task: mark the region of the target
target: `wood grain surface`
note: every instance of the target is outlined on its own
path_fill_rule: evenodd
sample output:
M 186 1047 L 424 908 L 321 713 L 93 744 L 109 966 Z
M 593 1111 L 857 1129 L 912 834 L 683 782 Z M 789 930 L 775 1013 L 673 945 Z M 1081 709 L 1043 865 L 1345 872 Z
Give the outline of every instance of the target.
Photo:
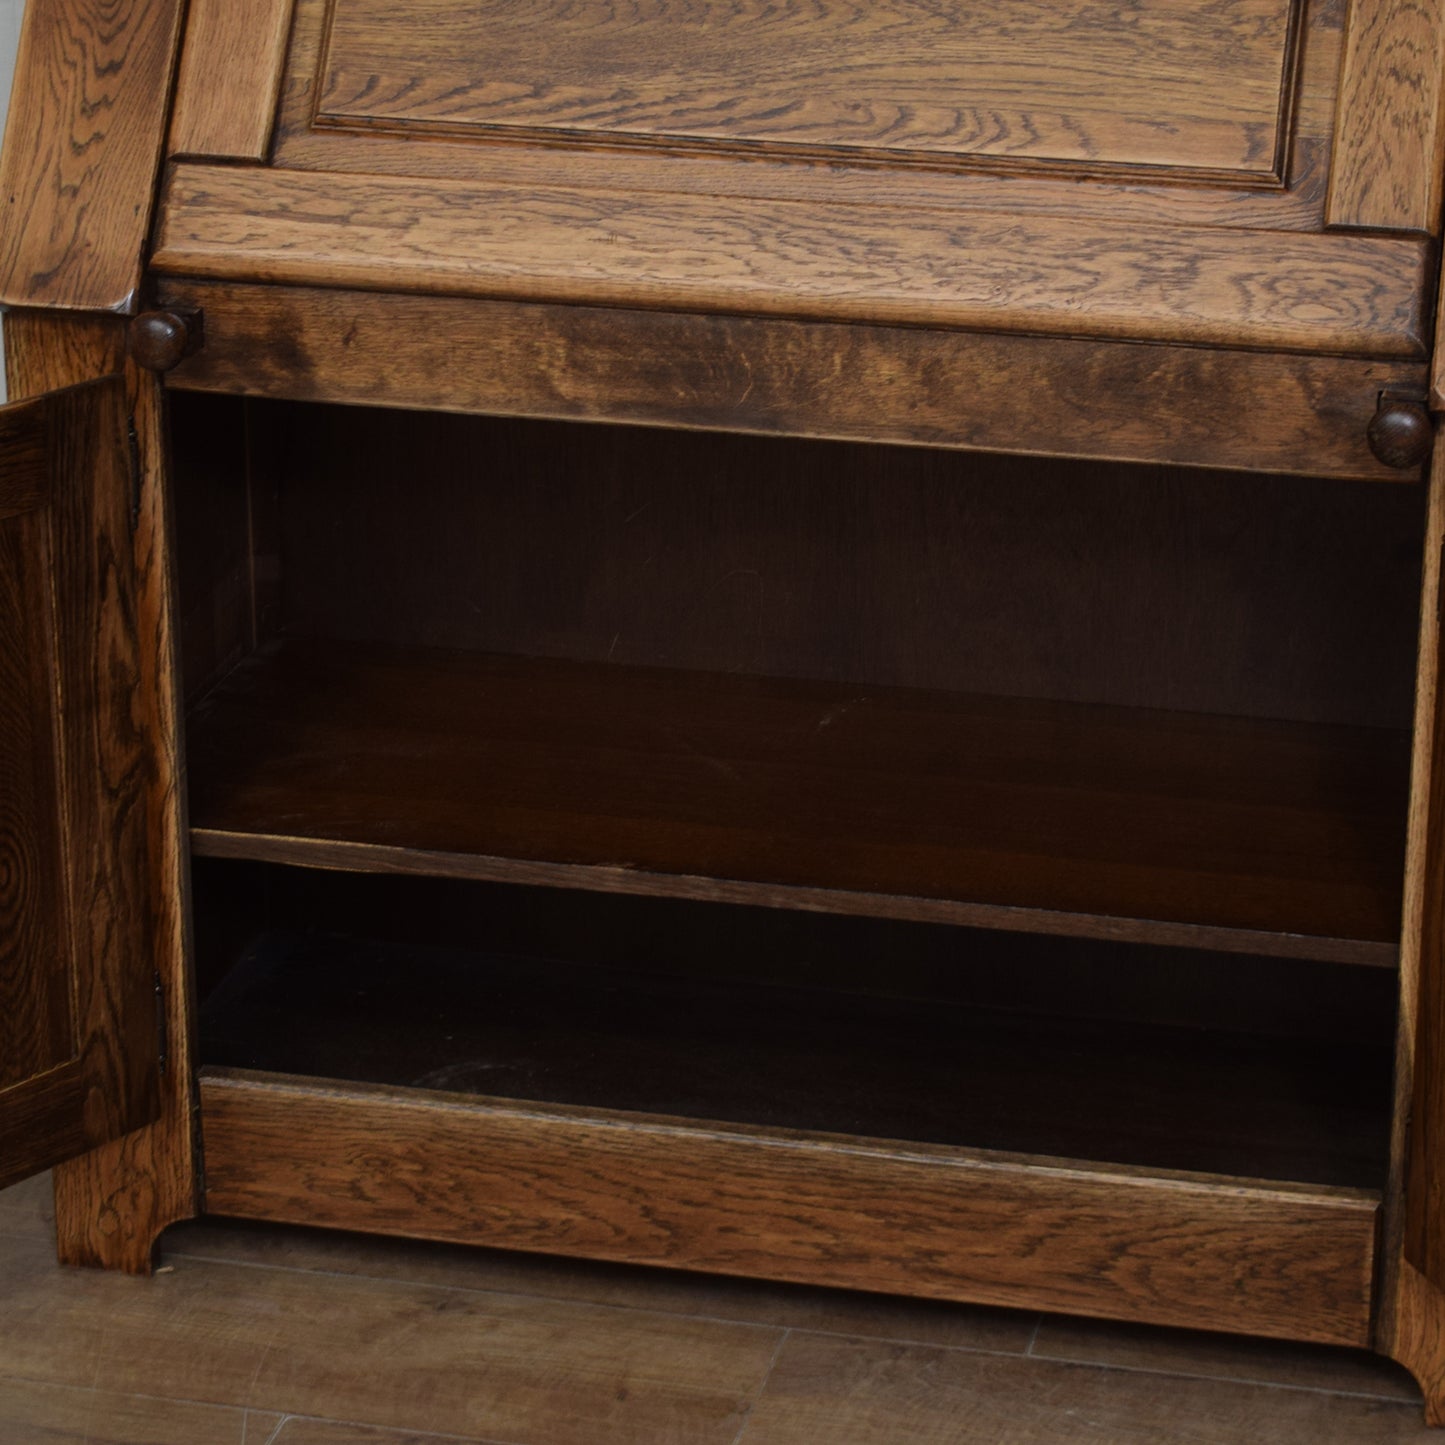
M 46 475 L 47 443 L 43 406 L 26 408 L 17 407 L 12 410 L 0 410 L 0 520 L 6 520 L 33 510 L 42 505 L 48 492 Z
M 647 1116 L 519 1105 L 210 1069 L 200 1076 L 209 1212 L 825 1284 L 1339 1343 L 1365 1342 L 1377 1199 L 1365 1192 L 1070 1164 L 1064 1161 L 678 1121 Z
M 58 1248 L 71 1263 L 105 1263 L 139 1272 L 149 1268 L 153 1238 L 165 1224 L 194 1213 L 196 1199 L 191 1131 L 189 971 L 181 940 L 185 905 L 180 844 L 174 660 L 170 652 L 170 567 L 160 393 L 155 377 L 124 366 L 124 325 L 116 320 L 12 311 L 6 318 L 6 361 L 11 393 L 26 397 L 103 373 L 118 373 L 114 446 L 102 462 L 88 460 L 75 506 L 85 509 L 54 556 L 79 575 L 61 588 L 61 621 L 77 639 L 76 655 L 64 679 L 74 706 L 68 765 L 78 876 L 73 896 L 93 901 L 74 916 L 88 958 L 79 995 L 80 1019 L 106 1020 L 123 1009 L 128 1041 L 107 1051 L 99 1096 L 118 1109 L 143 1086 L 154 1126 L 137 1129 L 56 1170 Z M 156 1079 L 159 1013 L 163 1015 L 169 1067 Z
M 0 303 L 100 311 L 134 310 L 160 159 L 182 8 L 182 0 L 29 0 L 22 33 L 0 174 Z
M 54 484 L 49 474 L 49 427 L 57 420 L 54 406 L 43 400 L 0 408 L 0 1001 L 0 1102 L 14 1086 L 73 1060 L 76 1050 L 62 837 L 59 742 L 56 727 L 54 622 L 49 601 L 50 552 L 47 507 Z M 7 1154 L 0 1161 L 0 1179 L 12 1174 L 16 1161 Z
M 4 1065 L 0 1069 L 0 1176 L 7 1180 L 128 1132 L 156 1116 L 158 1062 L 152 964 L 146 905 L 145 748 L 132 711 L 137 673 L 134 570 L 130 549 L 131 476 L 125 452 L 125 396 L 120 381 L 110 378 L 19 405 L 23 414 L 42 413 L 46 440 L 46 505 L 7 524 L 0 547 L 9 636 L 24 641 L 24 651 L 6 657 L 5 753 L 12 759 L 3 815 L 5 901 Z
M 169 155 L 262 161 L 266 159 L 280 91 L 293 0 L 190 0 L 168 145 Z
M 1445 443 L 1438 443 L 1422 605 L 1426 613 L 1436 609 L 1422 626 L 1419 694 L 1416 729 L 1416 764 L 1407 847 L 1406 940 L 1409 967 L 1402 968 L 1402 1044 L 1401 1089 L 1410 1091 L 1397 1105 L 1402 1126 L 1408 1119 L 1407 1154 L 1403 1174 L 1402 1249 L 1404 1258 L 1437 1293 L 1445 1290 L 1445 790 L 1445 770 L 1441 763 L 1445 737 L 1445 708 L 1441 708 L 1438 595 L 1441 584 L 1440 559 L 1445 536 Z
M 206 313 L 206 345 L 167 377 L 168 388 L 287 398 L 864 440 L 1399 481 L 1419 475 L 1382 466 L 1367 446 L 1366 431 L 1382 390 L 1423 386 L 1421 365 L 1262 353 L 985 334 L 963 336 L 926 330 L 398 295 L 355 296 L 321 289 L 171 281 L 160 288 L 165 304 Z
M 1391 733 L 843 685 L 427 650 L 312 644 L 262 650 L 209 695 L 188 729 L 193 846 L 203 854 L 365 869 L 553 883 L 615 891 L 708 897 L 1096 936 L 1105 935 L 1367 962 L 1394 959 L 1405 793 L 1405 740 Z
M 1407 828 L 1400 961 L 1399 1009 L 1390 1167 L 1382 1204 L 1378 1283 L 1373 1334 L 1375 1347 L 1408 1367 L 1425 1393 L 1427 1420 L 1445 1425 L 1445 1289 L 1418 1266 L 1438 1271 L 1440 1256 L 1442 1055 L 1439 1015 L 1445 1000 L 1442 978 L 1442 787 L 1440 746 L 1445 719 L 1441 706 L 1441 592 L 1445 554 L 1445 439 L 1437 439 L 1430 483 L 1430 505 L 1423 551 L 1411 794 Z
M 1445 160 L 1445 5 L 1439 0 L 1351 0 L 1326 217 L 1329 226 L 1439 233 L 1442 164 Z
M 1147 224 L 1217 225 L 1274 230 L 1321 229 L 1343 48 L 1342 0 L 1304 6 L 1285 175 L 1280 186 L 1240 173 L 1215 181 L 1158 167 L 1131 167 L 1095 174 L 1079 162 L 1056 163 L 981 156 L 951 160 L 947 156 L 852 149 L 817 152 L 789 145 L 655 139 L 614 145 L 599 133 L 560 133 L 505 127 L 429 133 L 417 125 L 316 123 L 331 8 L 326 0 L 298 0 L 272 154 L 276 166 L 314 171 L 460 179 L 530 188 L 538 185 L 635 193 L 659 188 L 695 196 L 742 195 L 903 209 L 932 205 Z
M 459 7 L 449 0 L 420 0 L 401 9 L 375 0 L 345 0 L 333 6 L 317 119 L 467 133 L 496 126 L 596 137 L 664 137 L 1076 163 L 1095 168 L 1142 166 L 1277 179 L 1292 100 L 1292 44 L 1301 6 L 1289 0 L 1226 0 L 1209 6 L 1166 0 L 1129 12 L 1106 12 L 1078 1 L 988 0 L 963 10 L 883 0 L 865 6 L 834 0 L 803 6 L 776 6 L 761 0 L 689 0 L 684 4 L 621 5 L 609 0 L 497 0 Z
M 1104 224 L 981 212 L 912 211 L 724 197 L 700 198 L 303 173 L 181 163 L 165 188 L 153 265 L 162 274 L 560 302 L 1060 334 L 1405 358 L 1425 355 L 1424 289 L 1429 261 L 1425 242 L 1399 237 L 1319 236 Z

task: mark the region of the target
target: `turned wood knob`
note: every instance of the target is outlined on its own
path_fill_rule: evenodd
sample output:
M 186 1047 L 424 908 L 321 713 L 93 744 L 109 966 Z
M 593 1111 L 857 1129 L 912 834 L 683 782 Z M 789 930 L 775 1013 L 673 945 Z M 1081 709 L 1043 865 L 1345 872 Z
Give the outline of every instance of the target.
M 129 328 L 129 348 L 132 356 L 141 367 L 160 373 L 167 372 L 177 365 L 194 347 L 193 319 L 168 311 L 157 310 L 139 314 L 131 322 Z
M 1433 421 L 1424 402 L 1407 399 L 1384 397 L 1368 427 L 1367 438 L 1372 454 L 1385 465 L 1401 469 L 1415 467 L 1424 462 L 1430 454 L 1433 442 Z

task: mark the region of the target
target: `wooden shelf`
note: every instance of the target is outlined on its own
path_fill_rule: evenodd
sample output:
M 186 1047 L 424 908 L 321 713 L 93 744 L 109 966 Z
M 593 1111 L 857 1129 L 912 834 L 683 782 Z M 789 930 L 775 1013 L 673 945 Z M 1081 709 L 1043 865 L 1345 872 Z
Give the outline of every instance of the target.
M 1014 1152 L 1099 1163 L 1377 1190 L 1386 1176 L 1392 1054 L 1389 1034 L 1370 1040 L 1292 1038 L 974 1007 L 943 1000 L 694 977 L 308 932 L 275 931 L 258 936 L 208 999 L 201 1017 L 199 1058 L 205 1065 L 759 1127 Z
M 202 854 L 332 868 L 474 878 L 727 901 L 1386 965 L 1396 959 L 1409 740 L 1393 732 L 452 652 L 293 643 L 267 648 L 238 667 L 196 710 L 188 740 L 194 849 Z

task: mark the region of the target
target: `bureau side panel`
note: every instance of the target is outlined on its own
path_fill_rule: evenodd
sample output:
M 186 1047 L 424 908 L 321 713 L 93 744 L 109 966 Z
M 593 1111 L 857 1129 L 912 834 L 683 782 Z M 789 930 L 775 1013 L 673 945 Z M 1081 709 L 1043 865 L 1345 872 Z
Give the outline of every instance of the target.
M 0 156 L 0 303 L 95 311 L 134 310 L 162 148 L 184 0 L 29 0 L 19 51 L 5 144 Z

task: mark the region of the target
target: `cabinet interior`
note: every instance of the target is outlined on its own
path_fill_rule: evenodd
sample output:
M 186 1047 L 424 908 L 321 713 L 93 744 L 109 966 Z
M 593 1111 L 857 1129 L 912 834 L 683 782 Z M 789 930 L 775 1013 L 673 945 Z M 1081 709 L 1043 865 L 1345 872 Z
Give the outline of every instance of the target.
M 202 1065 L 1227 1175 L 1378 1189 L 1384 1180 L 1424 500 L 1422 488 L 742 436 L 175 395 L 173 425 Z

